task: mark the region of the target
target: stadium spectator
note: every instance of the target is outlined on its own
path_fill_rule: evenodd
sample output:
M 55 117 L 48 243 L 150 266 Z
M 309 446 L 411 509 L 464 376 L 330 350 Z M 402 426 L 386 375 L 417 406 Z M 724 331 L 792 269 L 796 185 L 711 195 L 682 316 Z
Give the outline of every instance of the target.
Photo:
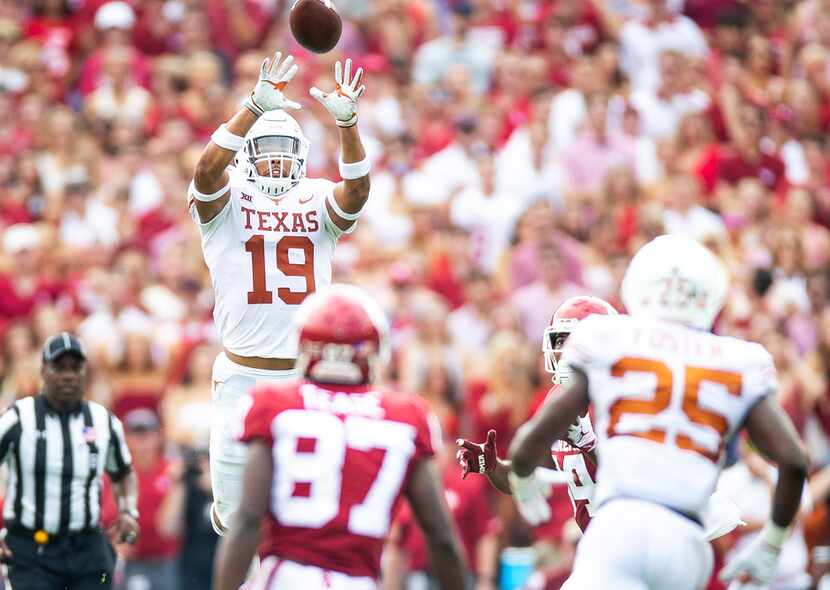
M 174 502 L 174 482 L 181 477 L 181 466 L 164 458 L 162 454 L 163 440 L 158 417 L 151 409 L 138 408 L 125 413 L 124 424 L 127 443 L 133 458 L 133 465 L 138 481 L 139 524 L 142 529 L 142 535 L 137 543 L 127 551 L 124 575 L 123 590 L 137 590 L 149 588 L 153 590 L 172 590 L 178 587 L 179 582 L 176 561 L 179 544 L 178 532 L 171 524 L 168 504 Z

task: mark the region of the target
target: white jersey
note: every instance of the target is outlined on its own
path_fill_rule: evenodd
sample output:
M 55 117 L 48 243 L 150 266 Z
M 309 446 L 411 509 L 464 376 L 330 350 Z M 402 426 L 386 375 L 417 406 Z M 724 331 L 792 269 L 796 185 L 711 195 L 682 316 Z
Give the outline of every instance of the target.
M 759 344 L 699 331 L 674 324 L 624 315 L 606 316 L 593 315 L 582 321 L 567 340 L 562 360 L 587 374 L 598 440 L 599 468 L 597 478 L 596 500 L 600 504 L 612 498 L 627 497 L 650 501 L 692 514 L 700 514 L 714 491 L 722 465 L 722 453 L 725 442 L 742 424 L 750 408 L 763 397 L 777 392 L 777 378 L 770 354 Z
M 292 317 L 299 304 L 314 291 L 331 284 L 333 251 L 338 237 L 343 233 L 328 216 L 326 200 L 333 197 L 334 182 L 322 179 L 304 179 L 291 189 L 278 197 L 272 198 L 259 191 L 240 169 L 229 167 L 231 197 L 224 209 L 208 223 L 200 223 L 194 200 L 190 195 L 189 209 L 200 228 L 204 258 L 209 269 L 215 294 L 214 320 L 219 330 L 224 348 L 239 356 L 273 358 L 297 358 L 297 346 Z

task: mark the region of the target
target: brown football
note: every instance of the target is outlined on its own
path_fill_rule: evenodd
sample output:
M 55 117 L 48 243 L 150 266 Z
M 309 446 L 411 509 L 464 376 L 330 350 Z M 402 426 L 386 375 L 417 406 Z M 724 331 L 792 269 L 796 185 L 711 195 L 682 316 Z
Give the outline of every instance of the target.
M 335 47 L 341 35 L 342 27 L 342 21 L 330 0 L 297 0 L 290 10 L 289 21 L 291 32 L 299 44 L 310 51 L 317 53 L 326 53 Z

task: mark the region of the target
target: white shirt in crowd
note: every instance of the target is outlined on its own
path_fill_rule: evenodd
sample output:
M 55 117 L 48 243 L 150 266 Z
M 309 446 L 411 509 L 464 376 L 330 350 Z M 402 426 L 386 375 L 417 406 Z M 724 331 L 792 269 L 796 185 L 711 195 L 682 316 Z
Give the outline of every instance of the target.
M 704 57 L 708 52 L 708 46 L 701 30 L 694 21 L 683 15 L 679 15 L 669 22 L 660 24 L 654 28 L 647 26 L 642 20 L 630 20 L 623 25 L 620 34 L 620 64 L 623 71 L 631 81 L 633 90 L 656 89 L 660 82 L 659 57 L 664 50 L 675 50 L 692 57 Z
M 403 180 L 403 190 L 407 200 L 414 205 L 423 206 L 431 206 L 446 203 L 455 192 L 478 183 L 478 173 L 475 161 L 459 144 L 454 142 L 442 150 L 427 158 L 419 168 L 408 173 Z
M 524 201 L 515 194 L 497 192 L 491 195 L 485 195 L 477 183 L 469 186 L 454 198 L 450 210 L 450 218 L 453 224 L 470 231 L 474 259 L 486 273 L 491 273 L 495 271 L 503 252 L 508 246 L 518 218 L 525 208 Z
M 640 117 L 642 131 L 651 138 L 660 139 L 669 138 L 675 135 L 680 122 L 687 114 L 705 111 L 709 107 L 710 101 L 709 96 L 703 91 L 698 88 L 687 93 L 675 95 L 669 99 L 662 99 L 655 90 L 638 90 L 631 94 L 631 102 Z
M 698 240 L 702 240 L 725 233 L 726 228 L 724 223 L 719 215 L 699 205 L 694 205 L 684 212 L 674 209 L 666 209 L 663 214 L 663 222 L 666 233 L 671 234 L 683 235 Z
M 541 168 L 535 168 L 533 158 L 533 151 L 529 130 L 523 127 L 515 130 L 496 156 L 496 184 L 498 192 L 515 194 L 525 205 L 542 195 L 555 205 L 561 205 L 564 175 L 560 161 L 556 156 L 553 142 L 549 141 L 543 149 Z
M 552 100 L 548 121 L 548 126 L 551 140 L 556 151 L 561 151 L 573 142 L 587 114 L 587 105 L 584 94 L 577 89 L 571 88 L 558 93 Z

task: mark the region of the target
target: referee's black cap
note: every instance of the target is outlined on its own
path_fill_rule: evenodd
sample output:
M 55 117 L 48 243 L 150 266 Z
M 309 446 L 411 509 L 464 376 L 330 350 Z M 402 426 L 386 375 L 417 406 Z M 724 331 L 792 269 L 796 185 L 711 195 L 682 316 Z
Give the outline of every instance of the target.
M 46 342 L 43 349 L 43 362 L 47 363 L 55 361 L 64 354 L 74 354 L 82 360 L 86 360 L 87 356 L 83 346 L 78 338 L 68 332 L 64 331 L 49 338 Z

